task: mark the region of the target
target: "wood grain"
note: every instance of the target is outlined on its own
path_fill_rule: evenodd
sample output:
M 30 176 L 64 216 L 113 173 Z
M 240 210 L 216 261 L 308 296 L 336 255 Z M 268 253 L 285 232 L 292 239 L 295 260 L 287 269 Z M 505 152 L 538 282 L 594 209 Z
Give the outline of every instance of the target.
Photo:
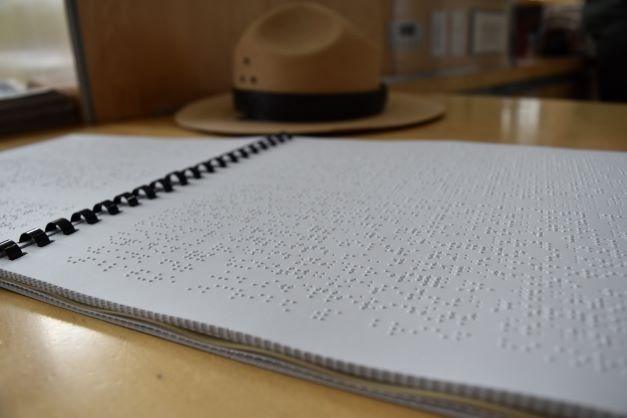
M 229 90 L 231 86 L 233 48 L 242 31 L 258 16 L 273 6 L 295 0 L 185 0 L 136 0 L 132 1 L 118 0 L 73 0 L 82 39 L 83 62 L 87 77 L 82 87 L 89 96 L 96 123 L 127 118 L 168 113 L 188 102 L 210 94 Z M 382 0 L 317 0 L 353 22 L 378 45 L 382 45 L 384 37 Z

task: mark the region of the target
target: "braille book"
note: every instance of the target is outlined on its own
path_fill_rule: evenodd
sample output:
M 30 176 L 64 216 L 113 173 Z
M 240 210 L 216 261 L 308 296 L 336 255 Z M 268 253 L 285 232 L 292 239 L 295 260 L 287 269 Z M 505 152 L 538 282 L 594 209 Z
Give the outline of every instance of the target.
M 275 136 L 238 139 L 159 139 L 84 136 L 72 136 L 0 153 L 0 238 L 0 286 L 48 303 L 248 363 L 382 399 L 453 416 L 627 416 L 627 153 L 444 141 L 369 141 Z

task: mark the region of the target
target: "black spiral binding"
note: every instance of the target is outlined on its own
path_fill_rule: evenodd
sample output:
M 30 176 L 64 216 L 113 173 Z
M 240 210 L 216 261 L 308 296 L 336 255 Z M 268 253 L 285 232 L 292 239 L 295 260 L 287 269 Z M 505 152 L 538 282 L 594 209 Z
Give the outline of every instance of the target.
M 93 210 L 94 213 L 99 213 L 105 210 L 111 215 L 115 215 L 121 212 L 117 204 L 110 200 L 106 200 L 101 202 L 94 205 Z
M 284 133 L 267 136 L 259 140 L 186 168 L 166 174 L 163 178 L 159 178 L 147 184 L 136 187 L 130 192 L 125 192 L 118 194 L 111 199 L 107 199 L 95 204 L 91 210 L 87 208 L 74 212 L 69 219 L 60 218 L 48 223 L 44 230 L 36 228 L 25 232 L 21 235 L 17 243 L 11 240 L 0 241 L 0 259 L 5 257 L 11 260 L 15 260 L 27 254 L 23 249 L 29 246 L 43 247 L 54 242 L 50 237 L 60 232 L 67 236 L 79 230 L 75 226 L 79 224 L 94 224 L 100 221 L 98 214 L 116 215 L 121 213 L 120 206 L 134 207 L 140 205 L 142 199 L 151 200 L 157 198 L 159 193 L 166 193 L 173 192 L 176 187 L 189 185 L 189 180 L 203 179 L 203 174 L 210 174 L 262 152 L 292 139 L 292 135 Z
M 42 230 L 37 228 L 28 231 L 20 235 L 19 243 L 35 243 L 38 247 L 42 247 L 47 245 L 52 242 L 47 234 Z

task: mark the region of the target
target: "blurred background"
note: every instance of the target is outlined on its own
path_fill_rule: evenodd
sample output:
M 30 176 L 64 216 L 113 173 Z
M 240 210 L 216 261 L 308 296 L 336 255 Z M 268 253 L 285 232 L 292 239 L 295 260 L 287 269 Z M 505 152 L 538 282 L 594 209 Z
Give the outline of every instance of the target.
M 170 114 L 188 102 L 213 93 L 229 90 L 231 85 L 231 52 L 242 31 L 257 17 L 271 7 L 288 0 L 0 0 L 0 134 L 82 121 L 94 123 Z M 627 51 L 627 13 L 622 0 L 396 0 L 317 0 L 355 23 L 380 46 L 382 53 L 382 74 L 391 87 L 424 94 L 454 93 L 596 101 L 625 101 L 625 82 Z

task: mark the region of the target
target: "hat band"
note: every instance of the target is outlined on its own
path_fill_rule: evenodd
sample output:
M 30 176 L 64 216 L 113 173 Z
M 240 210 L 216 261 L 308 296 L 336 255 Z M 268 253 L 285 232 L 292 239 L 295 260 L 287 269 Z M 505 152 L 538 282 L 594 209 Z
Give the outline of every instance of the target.
M 233 89 L 233 98 L 235 107 L 244 119 L 291 122 L 312 122 L 346 120 L 376 115 L 382 112 L 387 98 L 387 89 L 385 84 L 381 84 L 378 89 L 365 92 L 310 94 L 276 93 Z

